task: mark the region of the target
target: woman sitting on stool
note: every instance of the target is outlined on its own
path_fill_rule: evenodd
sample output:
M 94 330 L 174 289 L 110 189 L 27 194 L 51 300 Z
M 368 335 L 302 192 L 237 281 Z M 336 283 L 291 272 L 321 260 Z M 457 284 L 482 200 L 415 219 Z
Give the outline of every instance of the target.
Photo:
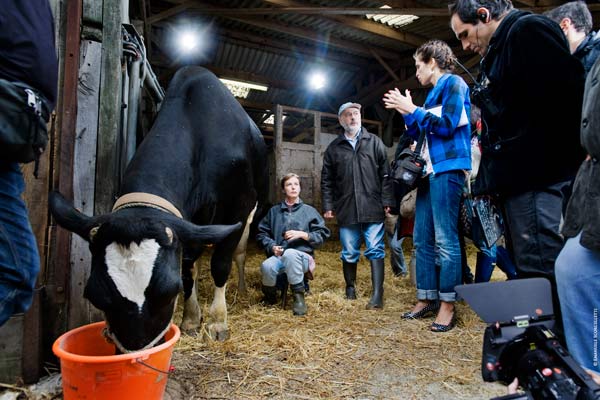
M 288 173 L 281 179 L 281 185 L 285 198 L 281 203 L 271 208 L 268 213 L 261 221 L 258 227 L 257 241 L 264 249 L 269 257 L 261 264 L 262 282 L 262 290 L 265 296 L 263 301 L 268 304 L 275 304 L 277 300 L 277 292 L 276 283 L 278 275 L 285 273 L 293 293 L 293 315 L 306 315 L 307 308 L 304 298 L 305 289 L 304 280 L 305 273 L 311 280 L 315 265 L 313 255 L 314 249 L 320 247 L 324 241 L 330 236 L 330 230 L 326 227 L 323 219 L 317 210 L 303 202 L 299 197 L 301 190 L 299 176 L 293 173 Z

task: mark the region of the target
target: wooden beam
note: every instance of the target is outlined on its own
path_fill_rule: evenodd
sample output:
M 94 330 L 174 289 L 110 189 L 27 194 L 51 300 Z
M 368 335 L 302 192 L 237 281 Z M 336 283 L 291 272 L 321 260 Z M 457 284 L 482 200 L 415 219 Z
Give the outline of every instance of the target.
M 296 6 L 276 8 L 211 8 L 207 9 L 202 6 L 191 6 L 196 10 L 208 15 L 235 15 L 239 16 L 246 15 L 273 15 L 282 14 L 321 15 L 346 15 L 363 16 L 372 14 L 375 15 L 415 15 L 421 17 L 448 17 L 448 11 L 447 7 L 441 8 L 397 8 L 383 9 L 374 7 L 370 8 L 332 7 L 318 7 Z M 181 6 L 176 6 L 163 12 L 165 16 L 169 16 L 173 15 L 170 10 L 174 10 Z
M 379 55 L 375 50 L 371 50 L 371 53 L 376 60 L 381 64 L 395 81 L 399 81 L 400 80 L 393 70 Z
M 407 45 L 418 47 L 429 39 L 428 38 L 407 32 L 403 32 L 399 30 L 374 21 L 353 17 L 335 16 L 331 18 L 347 26 L 380 36 L 400 42 Z
M 312 30 L 287 26 L 283 24 L 260 19 L 248 18 L 243 19 L 235 18 L 230 19 L 250 25 L 283 33 L 303 39 L 308 40 L 327 46 L 331 46 L 351 52 L 363 55 L 370 55 L 371 48 L 375 48 L 381 56 L 394 60 L 398 56 L 395 52 L 388 50 L 371 46 L 369 47 L 362 45 L 353 43 L 349 41 L 332 37 L 328 34 L 319 33 Z
M 153 15 L 148 17 L 147 20 L 148 24 L 153 24 L 157 22 L 168 18 L 187 10 L 191 7 L 194 2 L 192 1 L 187 1 L 181 4 L 170 8 L 162 12 Z
M 380 23 L 360 18 L 341 16 L 334 16 L 331 18 L 323 18 L 326 19 L 336 21 L 343 24 L 344 26 L 353 28 L 390 39 L 398 41 L 405 44 L 417 47 L 419 46 L 427 40 L 427 38 L 417 35 L 405 32 L 403 32 Z M 262 0 L 267 3 L 285 7 L 301 7 L 307 4 L 293 0 Z M 371 11 L 378 13 L 379 8 L 375 8 Z M 444 9 L 446 17 L 448 15 L 448 11 Z M 322 13 L 318 15 L 327 15 Z M 411 14 L 402 14 L 406 16 Z M 281 8 L 276 9 L 281 11 Z

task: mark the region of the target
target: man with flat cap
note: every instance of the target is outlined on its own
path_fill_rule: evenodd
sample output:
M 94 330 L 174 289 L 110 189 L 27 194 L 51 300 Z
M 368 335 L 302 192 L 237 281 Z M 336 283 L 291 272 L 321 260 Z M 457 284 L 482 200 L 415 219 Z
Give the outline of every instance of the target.
M 394 203 L 389 176 L 389 166 L 384 145 L 380 138 L 368 132 L 361 124 L 361 104 L 349 102 L 339 106 L 338 117 L 343 131 L 328 147 L 324 156 L 321 178 L 322 204 L 325 219 L 337 218 L 342 249 L 341 257 L 346 288 L 346 299 L 356 299 L 355 283 L 361 243 L 363 239 L 366 247 L 364 255 L 371 263 L 372 296 L 366 309 L 383 309 L 384 251 L 384 223 L 385 214 Z

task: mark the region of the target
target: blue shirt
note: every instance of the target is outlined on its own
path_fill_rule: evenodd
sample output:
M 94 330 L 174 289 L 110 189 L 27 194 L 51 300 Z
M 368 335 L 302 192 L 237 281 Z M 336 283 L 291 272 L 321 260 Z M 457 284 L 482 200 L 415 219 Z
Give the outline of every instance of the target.
M 346 134 L 346 132 L 344 132 L 344 136 L 346 140 L 350 143 L 354 150 L 356 150 L 356 146 L 360 137 L 360 131 L 363 129 L 360 129 L 358 133 L 355 135 L 353 139 L 350 139 Z
M 464 109 L 468 117 L 470 112 L 469 88 L 461 77 L 447 73 L 440 77 L 427 96 L 424 107 L 419 107 L 412 113 L 403 116 L 407 127 L 407 134 L 416 139 L 419 135 L 419 129 L 425 129 L 428 148 L 434 173 L 439 173 L 454 170 L 471 170 L 470 139 L 470 124 L 458 127 L 460 119 Z M 440 118 L 425 109 L 442 105 L 442 112 Z

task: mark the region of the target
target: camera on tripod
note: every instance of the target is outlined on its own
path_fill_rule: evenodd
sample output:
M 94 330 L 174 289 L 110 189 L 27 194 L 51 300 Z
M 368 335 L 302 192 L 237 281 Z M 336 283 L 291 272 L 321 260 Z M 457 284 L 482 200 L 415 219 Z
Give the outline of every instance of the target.
M 457 286 L 455 290 L 488 325 L 484 333 L 481 368 L 483 380 L 489 382 L 499 381 L 508 385 L 517 377 L 526 394 L 504 396 L 495 399 L 562 399 L 577 400 L 600 399 L 600 388 L 560 343 L 553 332 L 554 322 L 550 284 L 545 278 L 533 278 L 500 282 L 495 282 Z

